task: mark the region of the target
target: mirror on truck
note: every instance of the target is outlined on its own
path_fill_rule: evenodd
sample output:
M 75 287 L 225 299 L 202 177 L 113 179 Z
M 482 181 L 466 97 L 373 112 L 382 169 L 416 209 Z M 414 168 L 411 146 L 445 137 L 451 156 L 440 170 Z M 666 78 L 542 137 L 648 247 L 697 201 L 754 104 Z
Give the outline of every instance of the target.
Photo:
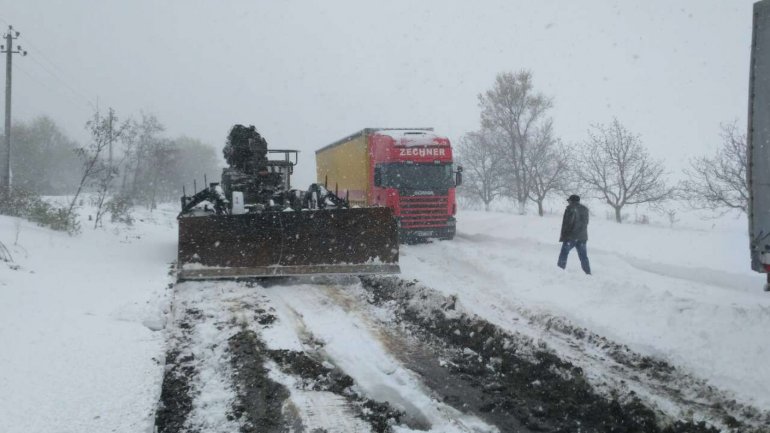
M 455 181 L 456 186 L 458 186 L 462 185 L 462 176 L 463 168 L 462 166 L 458 166 L 455 175 L 456 178 Z
M 374 176 L 374 186 L 381 186 L 382 182 L 382 167 L 378 166 L 375 167 Z

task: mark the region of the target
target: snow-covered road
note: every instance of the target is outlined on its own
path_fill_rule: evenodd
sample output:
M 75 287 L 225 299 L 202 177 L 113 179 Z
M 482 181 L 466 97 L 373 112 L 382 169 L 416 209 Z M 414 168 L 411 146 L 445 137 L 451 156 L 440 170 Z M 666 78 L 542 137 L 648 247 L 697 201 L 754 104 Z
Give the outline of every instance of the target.
M 540 342 L 580 369 L 601 393 L 623 386 L 657 405 L 657 410 L 676 417 L 697 403 L 736 400 L 735 411 L 747 408 L 760 420 L 770 408 L 770 370 L 765 367 L 770 356 L 770 295 L 761 291 L 763 277 L 749 271 L 745 227 L 732 223 L 673 228 L 648 225 L 622 225 L 595 219 L 589 228 L 589 250 L 594 276 L 583 276 L 573 252 L 566 272 L 555 267 L 559 218 L 464 211 L 458 215 L 458 236 L 454 241 L 401 247 L 401 280 L 418 280 L 420 286 L 458 304 L 457 309 L 479 317 L 507 332 Z M 175 209 L 171 207 L 143 214 L 132 229 L 113 226 L 71 237 L 7 217 L 0 217 L 0 239 L 11 251 L 15 263 L 0 263 L 0 432 L 92 431 L 151 432 L 173 326 L 165 324 L 186 316 L 170 316 L 169 264 L 175 259 Z M 343 415 L 368 401 L 387 402 L 406 417 L 396 427 L 404 432 L 429 426 L 436 431 L 495 431 L 475 415 L 446 405 L 399 353 L 389 329 L 394 314 L 390 306 L 366 307 L 366 288 L 347 280 L 342 291 L 337 284 L 306 282 L 265 287 L 228 283 L 210 294 L 229 294 L 223 299 L 211 299 L 212 321 L 201 324 L 199 341 L 227 341 L 243 329 L 219 322 L 246 323 L 272 354 L 266 360 L 271 380 L 289 389 L 297 419 L 322 427 L 342 417 L 356 429 L 359 418 Z M 278 351 L 310 353 L 327 363 L 319 365 L 341 371 L 355 382 L 356 402 L 324 389 L 313 391 L 286 370 Z M 216 381 L 247 368 L 235 356 L 228 370 L 213 370 L 204 407 L 211 409 L 228 397 L 227 381 Z M 670 381 L 627 380 L 637 367 L 660 361 L 676 368 L 676 374 L 664 376 Z M 275 324 L 265 327 L 255 318 L 243 319 L 242 303 L 269 306 Z M 204 359 L 215 365 L 229 356 L 224 350 Z M 317 415 L 333 409 L 338 416 Z M 677 389 L 683 393 L 678 400 L 671 395 Z M 711 385 L 714 393 L 699 394 Z

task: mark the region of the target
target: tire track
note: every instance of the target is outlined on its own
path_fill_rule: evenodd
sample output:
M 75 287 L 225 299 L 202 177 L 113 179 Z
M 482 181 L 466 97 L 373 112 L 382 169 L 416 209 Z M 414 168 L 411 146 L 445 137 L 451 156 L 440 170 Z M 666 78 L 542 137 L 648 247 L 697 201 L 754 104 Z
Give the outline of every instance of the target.
M 418 340 L 430 345 L 431 352 L 440 354 L 438 363 L 452 374 L 442 373 L 437 368 L 426 368 L 426 380 L 438 384 L 465 382 L 465 386 L 483 390 L 479 398 L 462 399 L 458 402 L 504 431 L 516 431 L 515 421 L 534 431 L 621 431 L 670 432 L 715 432 L 720 430 L 705 423 L 667 417 L 652 409 L 633 391 L 617 389 L 610 396 L 597 391 L 588 381 L 583 369 L 560 357 L 547 346 L 524 335 L 507 332 L 478 317 L 472 317 L 456 309 L 456 298 L 444 296 L 418 284 L 394 278 L 369 277 L 361 279 L 373 305 L 387 306 L 393 310 L 395 321 L 403 326 Z M 751 426 L 732 418 L 715 420 L 724 431 L 764 432 L 763 427 Z M 644 368 L 665 370 L 648 359 L 643 359 L 636 374 L 644 374 Z M 434 389 L 440 393 L 444 388 L 439 386 Z M 629 353 L 628 360 L 636 360 Z
M 496 428 L 484 423 L 476 417 L 465 413 L 436 399 L 431 390 L 425 388 L 418 375 L 400 363 L 384 340 L 382 331 L 366 318 L 368 311 L 361 309 L 362 304 L 344 294 L 349 292 L 360 291 L 360 284 L 356 278 L 339 285 L 339 280 L 330 279 L 324 284 L 274 287 L 268 296 L 272 305 L 283 322 L 295 325 L 297 335 L 303 335 L 305 351 L 331 364 L 354 379 L 358 388 L 371 399 L 386 402 L 403 414 L 400 431 L 471 432 L 497 432 Z M 338 334 L 350 341 L 339 341 Z
M 374 401 L 357 392 L 352 379 L 338 369 L 319 360 L 311 343 L 306 351 L 268 348 L 261 334 L 276 328 L 292 328 L 291 322 L 282 323 L 274 313 L 266 294 L 270 290 L 250 282 L 197 282 L 177 284 L 172 311 L 175 318 L 168 330 L 168 352 L 165 377 L 156 415 L 156 429 L 160 432 L 243 432 L 247 433 L 308 432 L 326 431 L 343 433 L 388 432 L 392 430 L 391 425 L 399 423 L 402 414 L 385 403 Z

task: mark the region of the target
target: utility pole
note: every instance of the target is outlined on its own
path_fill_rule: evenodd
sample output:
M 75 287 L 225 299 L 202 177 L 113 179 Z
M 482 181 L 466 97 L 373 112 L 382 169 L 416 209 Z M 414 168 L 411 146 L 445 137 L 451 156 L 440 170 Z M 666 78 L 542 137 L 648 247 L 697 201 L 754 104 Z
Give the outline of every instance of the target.
M 4 195 L 9 196 L 11 192 L 11 169 L 10 165 L 11 149 L 11 104 L 12 60 L 12 55 L 17 54 L 28 55 L 19 44 L 15 51 L 12 42 L 20 36 L 20 32 L 16 31 L 9 24 L 8 31 L 4 36 L 5 40 L 5 44 L 0 46 L 0 53 L 6 53 L 6 77 L 5 122 L 5 145 L 3 153 L 0 159 L 0 186 Z

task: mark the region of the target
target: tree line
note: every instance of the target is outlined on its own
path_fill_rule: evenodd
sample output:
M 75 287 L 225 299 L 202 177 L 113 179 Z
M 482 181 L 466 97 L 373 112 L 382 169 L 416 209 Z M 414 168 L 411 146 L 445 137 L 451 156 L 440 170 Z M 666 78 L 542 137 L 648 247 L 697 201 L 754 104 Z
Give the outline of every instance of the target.
M 80 202 L 82 193 L 88 193 L 96 209 L 94 226 L 98 226 L 106 213 L 125 216 L 130 206 L 139 205 L 154 209 L 159 202 L 176 201 L 182 194 L 183 185 L 192 186 L 194 178 L 203 186 L 203 178 L 218 179 L 221 169 L 215 148 L 197 139 L 185 136 L 170 138 L 165 135 L 165 127 L 154 114 L 146 113 L 123 119 L 111 109 L 104 113 L 96 112 L 86 124 L 89 140 L 83 144 L 70 139 L 49 116 L 41 116 L 29 121 L 15 122 L 12 127 L 13 150 L 11 156 L 12 184 L 17 207 L 40 202 L 28 198 L 32 196 L 73 196 L 64 213 L 70 216 Z M 6 207 L 4 214 L 15 214 L 23 211 Z M 19 196 L 27 197 L 20 201 Z
M 465 167 L 465 182 L 459 193 L 469 201 L 481 203 L 487 211 L 494 200 L 505 196 L 516 201 L 520 213 L 524 213 L 528 203 L 536 204 L 539 216 L 544 216 L 544 201 L 552 194 L 568 195 L 574 193 L 585 194 L 598 199 L 613 209 L 616 222 L 622 222 L 622 211 L 625 206 L 643 204 L 658 205 L 670 199 L 684 199 L 694 208 L 724 212 L 734 209 L 746 212 L 748 200 L 746 135 L 733 124 L 722 125 L 721 145 L 715 156 L 694 157 L 683 174 L 686 180 L 673 184 L 669 182 L 663 161 L 651 157 L 640 136 L 627 129 L 617 118 L 607 123 L 591 125 L 585 138 L 581 143 L 566 144 L 554 135 L 553 120 L 549 114 L 554 99 L 534 90 L 532 72 L 524 70 L 516 72 L 504 72 L 497 75 L 493 87 L 479 95 L 480 125 L 478 130 L 466 133 L 460 140 L 458 148 L 459 162 Z

